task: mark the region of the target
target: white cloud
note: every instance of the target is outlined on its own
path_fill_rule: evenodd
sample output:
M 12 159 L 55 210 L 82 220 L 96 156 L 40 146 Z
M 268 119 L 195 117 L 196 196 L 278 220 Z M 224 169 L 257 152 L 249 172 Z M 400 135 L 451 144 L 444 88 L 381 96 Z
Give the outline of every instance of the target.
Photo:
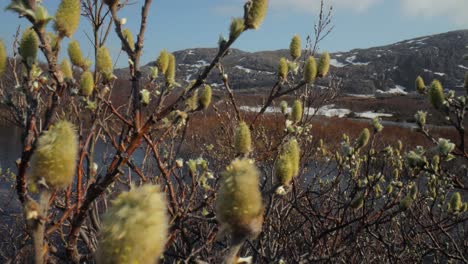
M 320 0 L 270 0 L 270 4 L 272 8 L 280 8 L 283 10 L 288 9 L 300 12 L 313 13 L 319 10 L 320 4 Z M 332 5 L 336 9 L 344 9 L 351 10 L 357 12 L 362 12 L 367 10 L 374 5 L 384 0 L 326 0 L 324 5 L 328 6 Z
M 439 16 L 456 23 L 460 25 L 468 25 L 468 18 L 467 14 L 468 6 L 468 0 L 400 0 L 402 9 L 405 14 L 412 16 L 425 17 L 430 18 Z

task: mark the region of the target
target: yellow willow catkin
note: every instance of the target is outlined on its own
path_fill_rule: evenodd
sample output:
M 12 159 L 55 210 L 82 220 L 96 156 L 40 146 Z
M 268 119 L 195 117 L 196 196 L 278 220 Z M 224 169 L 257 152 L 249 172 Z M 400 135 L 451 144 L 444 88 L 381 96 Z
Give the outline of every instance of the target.
M 127 41 L 131 49 L 131 50 L 135 50 L 135 45 L 132 33 L 131 32 L 128 28 L 127 28 L 123 30 L 122 33 L 124 37 Z
M 134 188 L 128 192 L 123 192 L 112 202 L 112 206 L 103 218 L 101 233 L 97 253 L 97 264 L 103 264 L 152 263 L 158 263 L 160 258 L 164 251 L 166 242 L 168 238 L 169 218 L 167 214 L 165 194 L 156 186 L 147 184 L 141 187 Z
M 279 76 L 281 80 L 286 80 L 287 78 L 288 73 L 289 69 L 288 62 L 286 58 L 282 57 L 279 62 L 278 73 Z
M 293 59 L 293 60 L 297 60 L 301 55 L 302 49 L 301 44 L 301 40 L 299 36 L 300 35 L 295 34 L 292 39 L 290 45 L 290 54 Z
M 88 71 L 86 71 L 82 73 L 80 81 L 80 94 L 87 97 L 91 95 L 94 89 L 95 84 L 94 83 L 94 78 L 92 73 Z
M 140 91 L 141 103 L 144 105 L 148 105 L 150 101 L 151 97 L 150 99 L 150 92 L 146 89 L 144 89 Z
M 318 65 L 317 76 L 321 78 L 324 78 L 328 74 L 330 66 L 330 56 L 328 52 L 323 52 L 319 60 Z
M 298 143 L 296 139 L 292 138 L 294 139 L 289 140 L 285 147 L 284 154 L 285 152 L 290 159 L 292 170 L 292 177 L 296 177 L 299 173 L 300 165 L 300 148 Z
M 317 75 L 317 68 L 315 58 L 312 56 L 310 56 L 307 60 L 304 69 L 304 80 L 306 83 L 310 83 L 314 81 Z
M 62 189 L 68 186 L 72 183 L 75 170 L 78 151 L 78 138 L 72 123 L 62 120 L 53 125 L 39 137 L 36 148 L 31 158 L 30 166 L 31 168 L 30 179 L 34 182 L 38 182 L 44 180 L 48 187 L 54 189 Z
M 359 149 L 366 146 L 368 144 L 370 137 L 370 132 L 368 128 L 365 128 L 361 133 L 358 139 L 356 144 L 356 148 Z
M 210 86 L 209 85 L 205 85 L 204 89 L 203 89 L 201 94 L 199 96 L 198 100 L 199 104 L 203 109 L 207 109 L 211 102 L 212 96 L 212 90 Z
M 186 105 L 188 109 L 188 110 L 193 111 L 197 109 L 198 109 L 199 103 L 199 99 L 198 90 L 195 90 L 192 95 L 192 96 L 187 99 L 186 101 Z
M 36 59 L 37 54 L 38 50 L 39 41 L 37 35 L 33 29 L 32 28 L 28 28 L 23 31 L 23 33 L 20 41 L 19 52 L 19 53 L 25 62 L 34 62 Z
M 221 174 L 221 183 L 216 202 L 216 216 L 219 222 L 228 226 L 234 236 L 247 237 L 256 237 L 261 231 L 263 219 L 263 205 L 261 193 L 259 187 L 259 178 L 260 174 L 256 166 L 254 165 L 252 160 L 246 159 L 236 159 L 227 167 L 226 171 Z
M 462 202 L 461 196 L 459 192 L 456 192 L 452 194 L 450 201 L 450 207 L 452 211 L 457 212 L 461 211 L 463 205 Z
M 169 53 L 166 51 L 168 50 L 163 49 L 160 53 L 160 54 L 157 60 L 156 59 L 156 64 L 160 71 L 161 72 L 164 74 L 166 74 L 168 68 L 169 62 Z
M 429 98 L 432 105 L 437 109 L 443 108 L 442 107 L 445 100 L 445 96 L 443 90 L 443 88 L 441 84 L 438 80 L 434 80 L 431 84 L 429 90 Z
M 2 76 L 5 71 L 6 67 L 7 59 L 6 50 L 4 44 L 2 40 L 0 40 L 0 77 Z
M 302 104 L 300 100 L 295 100 L 292 107 L 291 114 L 291 120 L 295 123 L 297 123 L 301 121 L 303 113 L 303 109 Z
M 278 181 L 281 185 L 288 186 L 292 180 L 294 175 L 294 170 L 291 157 L 288 153 L 281 153 L 278 158 L 275 164 L 275 176 Z
M 176 65 L 176 61 L 175 57 L 172 53 L 170 54 L 169 54 L 167 70 L 165 74 L 166 83 L 169 85 L 170 85 L 174 84 L 175 80 Z
M 417 92 L 422 93 L 424 92 L 426 88 L 425 85 L 423 78 L 420 76 L 418 76 L 415 81 L 415 88 Z
M 251 0 L 251 5 L 249 10 L 245 17 L 245 27 L 248 29 L 258 29 L 262 23 L 266 15 L 267 10 L 268 6 L 268 0 Z
M 250 153 L 252 150 L 252 146 L 251 135 L 250 130 L 246 122 L 242 121 L 241 121 L 236 129 L 234 141 L 235 149 L 237 154 L 245 154 L 243 155 Z
M 112 77 L 113 71 L 113 64 L 112 59 L 107 48 L 105 47 L 100 47 L 97 52 L 96 65 L 96 67 L 97 71 L 104 75 L 104 77 L 108 80 Z
M 71 65 L 68 59 L 64 59 L 61 63 L 60 65 L 60 69 L 62 73 L 64 78 L 71 80 L 73 79 L 73 72 L 71 66 Z
M 56 22 L 55 27 L 58 32 L 63 36 L 67 36 L 67 37 L 71 38 L 74 33 L 79 25 L 81 13 L 81 7 L 80 0 L 62 0 L 59 6 L 55 15 L 55 20 Z
M 230 33 L 229 38 L 232 40 L 237 39 L 244 30 L 245 28 L 244 19 L 242 18 L 233 18 L 230 25 Z
M 67 52 L 68 50 L 68 55 L 72 64 L 78 67 L 83 68 L 84 68 L 85 64 L 85 60 L 83 57 L 78 41 L 74 40 L 69 42 Z

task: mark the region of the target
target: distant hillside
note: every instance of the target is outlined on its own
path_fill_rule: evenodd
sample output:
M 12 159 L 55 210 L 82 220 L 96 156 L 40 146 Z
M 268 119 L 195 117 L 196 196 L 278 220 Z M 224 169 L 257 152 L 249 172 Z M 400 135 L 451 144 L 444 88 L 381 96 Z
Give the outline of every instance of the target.
M 390 45 L 365 49 L 355 49 L 350 51 L 331 54 L 332 60 L 332 74 L 342 78 L 344 82 L 343 93 L 370 94 L 403 89 L 408 92 L 414 91 L 414 79 L 421 74 L 427 82 L 435 78 L 439 79 L 447 89 L 461 90 L 465 72 L 468 71 L 468 61 L 464 61 L 462 57 L 467 51 L 465 47 L 468 43 L 468 30 L 463 30 L 406 40 Z M 232 49 L 229 55 L 224 58 L 223 64 L 230 77 L 233 89 L 260 88 L 271 87 L 275 80 L 278 61 L 283 56 L 288 57 L 288 50 L 248 52 Z M 178 74 L 179 82 L 184 83 L 195 78 L 202 69 L 215 55 L 217 49 L 203 48 L 198 48 L 174 52 L 178 65 Z M 208 82 L 216 86 L 221 83 L 218 71 L 214 71 L 208 78 Z M 127 77 L 125 69 L 117 70 L 117 75 L 123 78 Z M 154 63 L 150 63 L 143 68 L 145 70 Z

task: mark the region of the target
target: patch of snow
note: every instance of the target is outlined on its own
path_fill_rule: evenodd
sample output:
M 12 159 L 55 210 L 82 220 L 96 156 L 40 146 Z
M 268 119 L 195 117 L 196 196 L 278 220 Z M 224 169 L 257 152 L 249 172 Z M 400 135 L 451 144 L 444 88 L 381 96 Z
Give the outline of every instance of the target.
M 434 72 L 428 69 L 424 69 L 423 68 L 424 72 L 428 72 L 433 74 L 436 75 L 440 76 L 442 77 L 446 75 L 445 73 L 439 72 Z M 460 65 L 459 66 L 460 68 Z
M 388 89 L 390 90 L 384 91 L 380 90 L 376 90 L 376 93 L 381 94 L 385 94 L 402 95 L 406 95 L 409 93 L 405 91 L 406 89 L 405 87 L 398 85 L 397 85 L 393 88 Z
M 216 87 L 217 88 L 223 86 L 223 84 L 221 83 L 213 83 L 209 85 L 212 87 Z
M 463 65 L 458 65 L 459 68 L 466 70 L 468 70 L 468 67 L 467 67 Z
M 394 66 L 393 69 L 394 70 L 398 69 L 400 67 L 398 66 Z
M 199 60 L 196 62 L 198 63 L 193 66 L 198 65 L 200 65 L 200 67 L 208 66 L 210 64 L 206 61 L 204 60 Z
M 379 58 L 383 56 L 381 54 L 377 54 L 377 58 Z
M 334 54 L 335 57 L 342 57 L 344 55 L 342 54 Z
M 195 54 L 193 50 L 188 50 L 187 53 L 187 55 L 194 55 Z
M 375 95 L 373 94 L 345 94 L 348 96 L 360 98 L 375 98 Z
M 345 59 L 345 61 L 353 65 L 367 65 L 371 62 L 354 62 L 356 59 L 356 55 L 352 55 L 354 56 L 351 56 Z
M 331 59 L 330 61 L 330 65 L 334 66 L 335 67 L 340 68 L 346 66 L 346 64 L 344 64 L 335 59 Z
M 247 73 L 251 73 L 254 72 L 262 74 L 266 74 L 271 75 L 275 74 L 274 72 L 262 71 L 251 69 L 238 65 L 237 65 L 233 67 L 240 70 L 241 70 Z
M 250 69 L 246 68 L 242 66 L 237 65 L 233 67 L 240 70 L 242 70 L 247 73 L 251 73 L 253 71 Z
M 309 115 L 313 115 L 315 114 L 320 116 L 333 117 L 337 117 L 342 118 L 350 114 L 351 110 L 343 108 L 335 108 L 335 105 L 331 104 L 332 105 L 326 105 L 318 109 L 314 108 L 306 108 L 305 113 Z M 371 119 L 375 117 L 391 117 L 393 114 L 379 113 L 369 111 L 364 112 L 356 113 L 356 116 L 362 118 Z M 250 112 L 259 112 L 262 108 L 259 106 L 254 107 L 250 106 L 241 106 L 240 109 L 241 111 Z M 281 109 L 278 107 L 268 107 L 264 113 L 281 113 Z M 291 108 L 287 108 L 287 113 L 291 113 Z
M 372 119 L 376 117 L 390 117 L 394 116 L 392 114 L 382 113 L 378 113 L 370 111 L 366 111 L 364 112 L 356 113 L 356 117 L 357 116 L 361 118 Z
M 190 82 L 190 80 L 192 76 L 192 74 L 190 74 L 186 76 L 185 80 L 186 82 Z

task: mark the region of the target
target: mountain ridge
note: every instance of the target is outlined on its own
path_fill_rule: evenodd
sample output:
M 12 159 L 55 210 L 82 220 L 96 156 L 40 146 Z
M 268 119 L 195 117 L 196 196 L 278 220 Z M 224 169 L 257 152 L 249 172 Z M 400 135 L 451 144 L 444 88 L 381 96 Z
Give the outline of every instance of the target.
M 468 30 L 457 30 L 438 34 L 418 37 L 404 40 L 392 44 L 362 49 L 357 48 L 349 51 L 331 53 L 331 74 L 343 80 L 342 93 L 373 94 L 380 92 L 399 91 L 414 92 L 414 80 L 420 74 L 428 83 L 433 79 L 439 79 L 447 89 L 462 90 L 464 75 L 468 68 L 468 61 L 463 60 L 468 42 Z M 229 53 L 222 61 L 226 71 L 229 75 L 231 85 L 234 89 L 271 88 L 277 79 L 276 73 L 278 62 L 281 57 L 290 58 L 288 49 L 250 52 L 232 48 Z M 174 52 L 177 63 L 178 82 L 182 84 L 187 83 L 194 79 L 211 60 L 217 52 L 217 48 L 192 48 Z M 221 85 L 221 79 L 217 70 L 209 75 L 207 82 L 215 87 Z M 151 62 L 141 68 L 144 72 L 149 71 L 149 67 L 155 64 Z M 125 77 L 125 71 L 119 69 L 116 76 Z M 329 80 L 320 80 L 319 85 L 326 85 Z

